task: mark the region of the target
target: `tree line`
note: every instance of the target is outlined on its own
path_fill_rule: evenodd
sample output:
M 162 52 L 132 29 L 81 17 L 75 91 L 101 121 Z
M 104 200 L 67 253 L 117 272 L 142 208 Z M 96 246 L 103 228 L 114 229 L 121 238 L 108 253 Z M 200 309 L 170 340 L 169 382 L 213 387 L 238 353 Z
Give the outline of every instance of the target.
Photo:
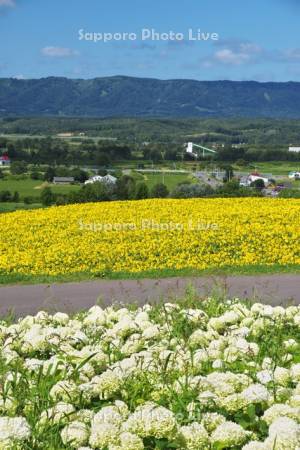
M 196 159 L 192 155 L 187 153 L 183 144 L 151 143 L 131 144 L 102 141 L 97 142 L 92 139 L 87 139 L 74 143 L 62 139 L 44 138 L 28 138 L 13 140 L 0 136 L 0 152 L 7 154 L 12 161 L 27 164 L 46 164 L 54 166 L 61 165 L 71 166 L 76 165 L 84 165 L 108 168 L 120 161 L 140 160 L 141 164 L 151 161 L 155 163 L 161 163 L 165 161 L 188 161 Z M 264 147 L 248 144 L 237 146 L 228 144 L 216 146 L 217 153 L 211 157 L 203 158 L 200 151 L 198 159 L 235 162 L 240 161 L 248 162 L 261 161 L 300 161 L 300 153 L 289 152 L 287 147 L 269 146 Z M 195 143 L 209 145 L 203 139 L 195 139 Z
M 117 181 L 116 185 L 108 184 L 100 182 L 84 185 L 79 191 L 66 194 L 57 194 L 53 193 L 50 187 L 45 187 L 41 194 L 41 201 L 44 206 L 57 205 L 62 205 L 78 203 L 124 200 L 141 200 L 151 198 L 176 198 L 180 199 L 189 198 L 212 197 L 252 197 L 262 196 L 262 186 L 256 185 L 251 188 L 244 188 L 239 186 L 238 180 L 233 180 L 225 182 L 221 187 L 213 188 L 207 184 L 197 184 L 186 181 L 178 184 L 175 188 L 170 191 L 164 183 L 157 183 L 150 189 L 144 181 L 137 181 L 132 177 L 128 175 L 123 175 Z

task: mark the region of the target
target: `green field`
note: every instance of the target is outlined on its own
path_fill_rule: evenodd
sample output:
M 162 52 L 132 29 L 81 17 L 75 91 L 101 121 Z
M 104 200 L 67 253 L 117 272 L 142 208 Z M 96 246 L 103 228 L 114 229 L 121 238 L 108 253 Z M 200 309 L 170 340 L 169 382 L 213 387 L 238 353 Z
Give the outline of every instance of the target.
M 140 174 L 138 175 L 141 175 L 140 179 L 144 181 L 151 190 L 156 184 L 160 183 L 164 183 L 170 191 L 176 187 L 179 183 L 188 182 L 193 182 L 195 179 L 191 176 L 187 174 L 180 174 L 156 173 L 152 174 L 152 173 L 146 173 Z
M 300 170 L 300 162 L 273 161 L 275 162 L 255 162 L 251 163 L 251 168 L 256 168 L 259 172 L 268 174 L 285 176 L 289 174 L 289 172 L 294 171 Z M 245 172 L 246 170 L 247 172 L 247 167 L 245 167 Z M 241 170 L 244 170 L 242 167 Z
M 41 208 L 42 206 L 42 204 L 40 203 L 26 204 L 23 202 L 17 202 L 19 203 L 11 202 L 0 202 L 0 213 L 4 213 L 11 212 L 18 210 L 25 210 Z
M 292 171 L 300 171 L 300 162 L 284 161 L 272 161 L 268 162 L 252 162 L 247 165 L 243 166 L 238 166 L 232 162 L 233 167 L 236 172 L 244 172 L 246 175 L 255 170 L 261 173 L 271 174 L 278 176 L 282 175 L 283 177 L 288 175 Z M 191 171 L 202 171 L 205 167 L 215 168 L 219 165 L 217 162 L 211 163 L 207 163 L 192 161 L 186 161 L 182 162 L 176 162 L 176 169 Z M 160 169 L 174 170 L 174 163 L 170 161 L 164 161 L 164 163 L 154 165 Z M 137 162 L 134 164 L 128 161 L 128 163 L 123 162 L 120 168 L 124 169 L 129 167 L 133 167 L 137 166 Z M 145 168 L 150 169 L 152 164 L 148 163 L 150 164 L 145 164 Z M 161 177 L 161 176 L 155 173 L 155 176 Z M 184 175 L 178 174 L 179 177 Z M 228 164 L 232 164 L 229 161 Z M 174 174 L 168 174 L 172 176 Z
M 33 209 L 41 207 L 42 205 L 39 200 L 40 195 L 43 187 L 50 186 L 52 191 L 57 194 L 66 194 L 80 189 L 81 185 L 57 185 L 46 183 L 41 180 L 21 179 L 17 179 L 9 178 L 11 179 L 0 180 L 0 191 L 10 191 L 12 194 L 17 191 L 20 196 L 20 202 L 0 202 L 0 213 L 13 211 L 21 209 Z M 153 173 L 142 174 L 133 171 L 131 174 L 137 181 L 144 181 L 150 190 L 158 183 L 165 183 L 170 192 L 178 183 L 185 182 L 192 182 L 194 181 L 193 177 L 187 174 L 151 174 Z M 25 204 L 23 200 L 26 197 L 32 197 L 37 200 L 32 204 Z
M 80 185 L 60 185 L 46 184 L 40 180 L 22 179 L 24 180 L 8 179 L 6 180 L 0 180 L 0 191 L 8 190 L 13 193 L 13 192 L 18 191 L 22 199 L 27 196 L 40 197 L 41 189 L 47 185 L 49 185 L 54 193 L 59 193 L 64 194 L 72 191 L 76 191 L 80 189 Z
M 46 186 L 50 186 L 53 192 L 59 194 L 59 193 L 64 194 L 74 191 L 78 191 L 80 189 L 80 185 L 57 185 L 45 183 L 41 180 L 21 179 L 23 180 L 11 179 L 6 179 L 4 180 L 0 180 L 0 191 L 8 190 L 13 193 L 13 192 L 18 191 L 22 199 L 27 196 L 40 197 L 41 189 Z M 188 174 L 158 173 L 149 173 L 143 174 L 136 172 L 132 172 L 130 175 L 134 177 L 138 181 L 145 181 L 150 190 L 156 183 L 165 183 L 169 190 L 171 190 L 178 184 L 184 182 L 190 182 L 196 180 Z
M 261 265 L 237 266 L 226 266 L 219 269 L 206 269 L 202 270 L 190 269 L 183 269 L 179 270 L 173 269 L 151 270 L 136 273 L 124 272 L 106 272 L 95 274 L 88 272 L 82 272 L 70 274 L 63 274 L 55 276 L 47 275 L 26 275 L 14 273 L 6 274 L 0 274 L 0 285 L 23 284 L 60 283 L 74 282 L 96 280 L 133 280 L 154 279 L 179 277 L 184 278 L 212 276 L 218 276 L 222 277 L 231 276 L 240 276 L 244 275 L 253 276 L 283 274 L 300 274 L 300 266 L 292 264 L 281 265 Z
M 165 170 L 167 171 L 158 173 L 154 169 L 153 173 L 149 172 L 141 172 L 136 169 L 138 165 L 136 160 L 133 165 L 131 161 L 124 161 L 117 167 L 123 169 L 123 173 L 132 176 L 137 182 L 144 181 L 147 185 L 150 191 L 157 183 L 165 183 L 170 193 L 180 183 L 197 183 L 196 178 L 192 176 L 192 172 L 204 170 L 203 163 L 195 162 L 183 162 L 175 164 L 170 161 L 163 164 L 156 164 L 156 169 Z M 0 212 L 7 212 L 22 209 L 34 209 L 42 206 L 40 202 L 40 195 L 44 187 L 50 186 L 52 191 L 56 194 L 67 194 L 71 192 L 77 191 L 82 187 L 78 184 L 70 185 L 56 185 L 39 180 L 34 180 L 27 178 L 21 179 L 20 176 L 12 176 L 7 174 L 5 179 L 0 179 L 0 191 L 10 191 L 11 193 L 18 192 L 20 197 L 20 202 L 15 203 L 11 202 L 4 203 L 0 203 Z M 245 175 L 255 170 L 263 174 L 273 175 L 280 182 L 286 183 L 288 180 L 290 189 L 300 189 L 300 183 L 286 179 L 290 171 L 300 170 L 300 162 L 288 162 L 274 161 L 272 162 L 260 162 L 254 163 L 244 166 L 234 166 L 234 172 Z M 185 170 L 191 173 L 168 173 L 167 170 L 174 170 L 175 166 L 178 169 Z M 24 204 L 24 197 L 31 197 L 34 204 Z M 208 164 L 211 170 L 218 165 L 215 164 Z M 146 167 L 151 169 L 150 162 Z M 282 179 L 278 178 L 282 175 Z

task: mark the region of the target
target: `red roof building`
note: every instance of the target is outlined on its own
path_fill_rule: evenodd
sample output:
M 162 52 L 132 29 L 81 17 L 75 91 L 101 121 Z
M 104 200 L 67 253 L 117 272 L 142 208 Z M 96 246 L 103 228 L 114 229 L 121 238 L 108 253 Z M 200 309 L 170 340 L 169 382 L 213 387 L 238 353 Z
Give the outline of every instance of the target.
M 0 158 L 0 166 L 6 166 L 10 165 L 10 160 L 8 156 L 9 155 L 2 155 Z

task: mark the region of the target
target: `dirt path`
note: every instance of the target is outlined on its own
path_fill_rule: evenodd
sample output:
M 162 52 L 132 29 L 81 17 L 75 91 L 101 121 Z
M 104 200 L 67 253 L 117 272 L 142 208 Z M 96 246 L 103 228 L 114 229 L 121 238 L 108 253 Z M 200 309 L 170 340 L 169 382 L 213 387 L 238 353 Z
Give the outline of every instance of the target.
M 99 300 L 101 304 L 108 305 L 114 302 L 120 302 L 125 303 L 131 301 L 142 304 L 148 301 L 168 300 L 180 297 L 184 294 L 188 286 L 193 286 L 201 297 L 214 294 L 223 296 L 256 299 L 274 305 L 300 304 L 300 275 L 278 275 L 264 276 L 235 276 L 213 277 L 183 278 L 170 278 L 157 280 L 147 279 L 143 280 L 101 281 L 44 285 L 21 285 L 0 287 L 0 316 L 6 315 L 12 310 L 18 317 L 27 314 L 33 314 L 42 309 L 53 312 L 58 311 L 72 312 L 91 307 Z

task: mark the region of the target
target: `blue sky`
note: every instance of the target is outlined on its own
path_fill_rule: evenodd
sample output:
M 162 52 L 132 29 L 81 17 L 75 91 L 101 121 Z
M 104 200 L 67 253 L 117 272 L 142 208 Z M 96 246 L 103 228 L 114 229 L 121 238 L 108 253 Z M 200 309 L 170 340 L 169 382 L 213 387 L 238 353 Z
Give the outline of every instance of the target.
M 113 0 L 109 1 L 94 0 L 0 0 L 0 77 L 37 78 L 51 76 L 62 76 L 74 78 L 89 78 L 116 75 L 123 75 L 166 79 L 175 78 L 185 78 L 203 80 L 230 79 L 235 80 L 282 81 L 300 81 L 300 0 L 252 0 L 248 2 L 239 0 Z M 135 39 L 113 40 L 106 43 L 102 41 L 95 42 L 85 39 L 79 40 L 79 29 L 89 40 L 92 35 L 85 33 L 135 33 Z M 184 39 L 170 40 L 141 39 L 142 29 L 154 29 L 156 33 L 182 33 Z M 190 28 L 195 38 L 198 28 L 210 38 L 206 41 L 190 41 L 188 34 Z M 213 33 L 218 34 L 218 40 L 210 39 Z

